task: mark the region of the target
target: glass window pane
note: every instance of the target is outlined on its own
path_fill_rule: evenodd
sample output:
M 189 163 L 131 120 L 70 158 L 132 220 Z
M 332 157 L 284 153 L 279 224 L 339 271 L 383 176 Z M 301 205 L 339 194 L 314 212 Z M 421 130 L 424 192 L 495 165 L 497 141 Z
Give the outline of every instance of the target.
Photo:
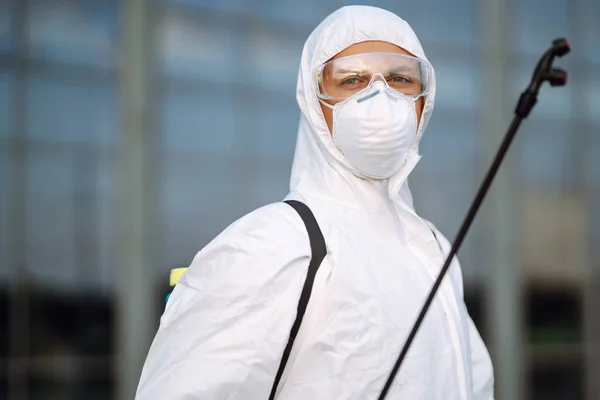
M 418 18 L 413 21 L 406 19 L 418 35 L 422 42 L 469 45 L 475 45 L 479 43 L 479 37 L 477 23 L 477 13 L 478 9 L 475 0 L 461 0 L 457 1 L 435 0 L 421 0 L 418 3 L 420 9 Z M 402 8 L 396 11 L 402 17 Z
M 480 109 L 482 104 L 481 81 L 481 70 L 479 61 L 474 57 L 453 58 L 445 56 L 438 55 L 434 53 L 430 57 L 430 61 L 435 69 L 436 79 L 436 109 L 452 109 L 469 110 Z
M 98 162 L 96 196 L 97 206 L 97 218 L 96 222 L 97 230 L 97 242 L 96 246 L 98 258 L 97 267 L 98 267 L 96 284 L 102 289 L 107 290 L 114 287 L 115 282 L 116 264 L 115 221 L 115 187 L 116 183 L 115 160 L 115 153 L 108 154 L 104 153 Z
M 275 202 L 281 201 L 288 193 L 292 166 L 292 158 L 284 158 L 280 159 L 270 158 L 268 159 L 261 159 L 259 167 L 256 171 L 256 175 L 252 176 L 247 175 L 246 180 L 254 183 L 255 191 L 253 198 L 257 207 Z
M 562 37 L 568 38 L 572 36 L 572 31 L 570 28 L 569 19 L 572 14 L 570 10 L 572 6 L 568 0 L 554 0 L 550 3 L 545 0 L 529 0 L 525 1 L 517 0 L 511 0 L 509 10 L 509 22 L 512 29 L 509 29 L 510 41 L 515 50 L 533 55 L 540 56 L 551 44 L 552 40 Z
M 59 142 L 82 143 L 92 142 L 96 144 L 111 145 L 115 143 L 116 121 L 116 91 L 114 86 L 104 83 L 60 81 L 51 76 L 35 75 L 30 78 L 30 84 L 28 90 L 28 134 L 33 138 Z
M 223 12 L 223 11 L 232 13 L 236 12 L 253 13 L 257 12 L 257 0 L 163 0 L 167 3 L 174 5 L 182 5 L 198 7 L 199 11 L 209 12 L 212 10 L 219 12 Z
M 0 0 L 0 54 L 9 52 L 13 50 L 14 43 L 13 40 L 13 22 L 14 16 L 10 2 L 7 0 Z
M 12 99 L 12 74 L 5 71 L 0 71 L 0 138 L 11 136 L 12 110 L 11 97 Z
M 172 150 L 191 151 L 197 154 L 201 153 L 226 154 L 232 151 L 235 138 L 234 133 L 235 121 L 238 116 L 234 109 L 232 100 L 228 93 L 218 92 L 213 85 L 208 90 L 200 91 L 176 89 L 167 90 L 163 107 L 163 132 L 162 137 L 165 148 Z
M 263 188 L 261 184 L 263 177 L 264 167 L 269 164 L 270 160 L 258 157 L 254 154 L 248 154 L 246 155 L 237 155 L 233 158 L 232 169 L 233 182 L 235 182 L 234 200 L 231 208 L 230 213 L 238 218 L 260 207 L 272 202 L 281 199 L 272 199 L 266 202 L 262 201 L 265 197 L 266 193 L 260 193 Z
M 186 13 L 182 11 L 167 10 L 160 21 L 158 54 L 161 70 L 169 76 L 187 77 L 210 80 L 212 82 L 230 82 L 239 75 L 239 79 L 245 79 L 244 72 L 247 66 L 238 64 L 235 58 L 239 50 L 235 45 L 235 40 L 231 25 L 224 25 L 215 20 L 198 13 Z
M 237 218 L 242 217 L 232 212 L 234 203 L 240 195 L 237 189 L 242 177 L 236 174 L 234 165 L 236 160 L 229 157 L 208 155 L 200 156 L 193 154 L 174 151 L 165 153 L 161 203 L 164 207 L 164 220 L 165 256 L 166 268 L 189 264 L 197 252 Z
M 82 289 L 98 289 L 101 285 L 101 281 L 97 278 L 100 276 L 101 260 L 99 252 L 100 228 L 99 220 L 100 216 L 100 198 L 113 195 L 114 191 L 101 192 L 99 186 L 99 154 L 96 148 L 73 146 L 71 151 L 72 165 L 71 170 L 73 205 L 73 224 L 74 236 L 73 240 L 74 252 L 74 266 L 78 288 Z
M 587 81 L 584 87 L 584 94 L 582 97 L 586 106 L 588 119 L 593 122 L 596 126 L 600 126 L 600 80 L 596 79 L 592 79 Z M 593 71 L 600 71 L 600 63 L 590 69 Z
M 588 172 L 590 177 L 587 189 L 588 193 L 590 216 L 588 223 L 589 228 L 588 231 L 590 236 L 589 243 L 591 261 L 592 265 L 600 266 L 600 246 L 596 245 L 600 242 L 600 230 L 596 229 L 600 222 L 600 133 L 600 120 L 596 124 L 591 126 L 590 145 L 589 151 L 587 155 L 589 161 L 588 166 Z
M 115 1 L 81 1 L 59 0 L 35 0 L 31 2 L 28 29 L 29 48 L 33 57 L 63 62 L 82 64 L 105 68 L 114 67 L 116 63 L 117 10 Z
M 27 177 L 27 223 L 26 227 L 27 237 L 27 269 L 40 284 L 61 287 L 73 287 L 76 282 L 77 274 L 74 257 L 75 225 L 73 171 L 74 164 L 71 155 L 67 151 L 48 152 L 30 149 L 29 155 Z
M 0 146 L 0 284 L 7 282 L 13 274 L 11 273 L 13 266 L 8 264 L 11 256 L 9 238 L 11 237 L 10 230 L 10 210 L 12 193 L 10 188 L 11 182 L 10 175 L 12 171 L 11 164 L 11 159 L 9 156 L 9 146 L 2 144 Z
M 591 126 L 591 133 L 590 138 L 591 144 L 589 153 L 591 181 L 596 185 L 596 188 L 600 188 L 600 120 Z M 596 208 L 600 217 L 600 207 L 596 207 Z M 596 190 L 598 191 L 598 196 L 600 196 L 600 190 Z M 599 203 L 595 203 L 598 205 Z
M 586 46 L 581 49 L 589 60 L 599 65 L 600 63 L 600 24 L 597 22 L 600 21 L 600 1 L 589 1 L 578 4 L 585 4 L 586 8 L 580 10 L 580 16 L 584 19 L 581 21 L 584 31 L 584 41 Z M 578 51 L 574 47 L 573 52 Z M 577 47 L 576 42 L 573 46 Z M 597 67 L 594 71 L 598 71 Z
M 291 21 L 299 23 L 306 24 L 307 28 L 311 29 L 317 26 L 325 17 L 343 5 L 342 4 L 315 0 L 305 1 L 288 0 L 272 1 L 267 1 L 263 0 L 257 5 L 261 14 L 270 19 L 279 20 Z M 307 38 L 310 31 L 307 31 Z
M 294 38 L 281 32 L 260 28 L 252 31 L 242 43 L 246 49 L 240 61 L 246 68 L 250 68 L 251 78 L 247 81 L 251 84 L 259 86 L 259 90 L 269 89 L 282 91 L 294 94 L 296 90 L 297 78 L 304 38 Z
M 437 172 L 449 171 L 467 173 L 479 167 L 479 157 L 482 150 L 481 146 L 482 138 L 479 127 L 480 118 L 474 111 L 464 112 L 455 112 L 451 110 L 436 110 L 434 115 L 424 134 L 420 144 L 420 152 L 423 157 L 419 164 L 421 168 Z
M 257 99 L 261 103 L 256 116 L 257 126 L 255 132 L 251 132 L 255 138 L 256 142 L 257 155 L 263 157 L 275 158 L 287 160 L 291 160 L 294 152 L 301 112 L 293 96 L 290 91 L 289 96 L 263 96 Z
M 600 212 L 598 207 L 591 207 L 590 217 L 588 223 L 590 227 L 589 232 L 589 238 L 588 243 L 590 243 L 589 249 L 590 259 L 590 264 L 594 265 L 596 266 L 600 264 L 600 246 L 595 245 L 600 242 L 600 231 L 594 228 L 600 224 Z M 593 194 L 591 197 L 592 204 L 600 204 L 600 194 Z
M 569 121 L 552 120 L 530 117 L 522 124 L 516 150 L 519 155 L 520 163 L 519 175 L 524 182 L 544 184 L 559 187 L 565 182 L 572 182 L 574 178 L 573 164 L 572 131 Z

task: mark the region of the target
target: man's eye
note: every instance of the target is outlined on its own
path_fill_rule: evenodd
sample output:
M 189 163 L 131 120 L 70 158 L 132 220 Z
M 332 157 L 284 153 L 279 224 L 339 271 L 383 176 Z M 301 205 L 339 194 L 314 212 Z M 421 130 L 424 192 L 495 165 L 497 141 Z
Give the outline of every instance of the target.
M 395 77 L 391 77 L 389 80 L 394 83 L 410 83 L 411 81 L 410 79 L 403 76 L 393 76 Z
M 342 84 L 343 85 L 355 85 L 359 83 L 359 79 L 355 77 L 351 77 L 353 78 L 348 78 L 343 81 Z

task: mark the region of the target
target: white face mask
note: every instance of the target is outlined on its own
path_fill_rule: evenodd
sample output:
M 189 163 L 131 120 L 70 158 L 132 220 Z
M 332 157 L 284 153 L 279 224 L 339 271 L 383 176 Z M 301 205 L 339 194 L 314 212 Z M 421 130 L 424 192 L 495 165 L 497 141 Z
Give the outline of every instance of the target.
M 398 94 L 381 81 L 376 81 L 370 87 L 343 101 L 332 106 L 320 100 L 325 105 L 333 110 L 333 140 L 335 145 L 344 155 L 350 164 L 359 172 L 369 178 L 382 179 L 387 179 L 400 169 L 406 160 L 411 146 L 414 141 L 417 131 L 416 99 L 409 98 Z

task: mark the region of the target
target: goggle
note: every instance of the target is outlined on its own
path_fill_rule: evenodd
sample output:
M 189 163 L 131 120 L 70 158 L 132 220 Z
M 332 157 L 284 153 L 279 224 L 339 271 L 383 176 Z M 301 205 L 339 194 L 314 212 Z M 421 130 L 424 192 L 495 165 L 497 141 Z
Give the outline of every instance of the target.
M 322 99 L 343 100 L 366 88 L 378 78 L 382 80 L 392 89 L 403 95 L 416 98 L 424 95 L 428 92 L 431 69 L 430 65 L 425 61 L 412 56 L 402 54 L 385 52 L 373 52 L 348 56 L 328 61 L 318 68 L 316 76 L 318 91 L 318 96 Z

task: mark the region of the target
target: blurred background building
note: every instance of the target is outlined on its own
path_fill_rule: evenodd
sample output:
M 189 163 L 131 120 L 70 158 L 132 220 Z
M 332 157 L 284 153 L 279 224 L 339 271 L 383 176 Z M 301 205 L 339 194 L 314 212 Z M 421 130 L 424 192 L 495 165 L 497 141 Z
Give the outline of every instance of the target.
M 280 200 L 287 192 L 299 113 L 294 94 L 302 46 L 309 33 L 326 15 L 348 2 L 337 0 L 0 0 L 0 323 L 0 399 L 131 399 L 145 354 L 159 322 L 170 268 L 188 265 L 195 253 L 235 219 L 262 205 Z M 460 253 L 464 271 L 467 304 L 493 355 L 498 381 L 497 399 L 597 399 L 599 395 L 600 277 L 600 1 L 594 0 L 418 0 L 361 1 L 394 11 L 412 24 L 437 72 L 438 92 L 435 113 L 421 146 L 424 157 L 410 179 L 417 209 L 452 239 L 508 125 L 519 93 L 526 87 L 538 59 L 555 37 L 568 37 L 574 51 L 558 63 L 570 73 L 566 88 L 543 87 L 538 105 L 522 127 L 510 155 Z

